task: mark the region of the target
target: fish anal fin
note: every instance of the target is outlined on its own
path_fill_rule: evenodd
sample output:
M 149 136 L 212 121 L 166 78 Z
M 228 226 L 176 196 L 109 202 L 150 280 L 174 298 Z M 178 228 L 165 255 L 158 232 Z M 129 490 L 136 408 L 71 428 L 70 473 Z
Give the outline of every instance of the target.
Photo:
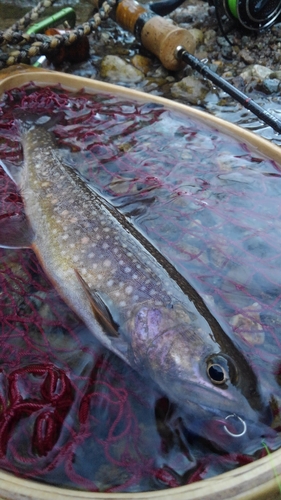
M 100 295 L 96 290 L 92 290 L 85 281 L 76 268 L 75 272 L 89 300 L 94 314 L 97 321 L 99 322 L 107 336 L 115 337 L 119 337 L 118 326 L 113 319 L 111 314 L 107 306 Z
M 31 248 L 34 238 L 34 233 L 25 215 L 23 214 L 12 214 L 14 215 L 0 216 L 0 247 L 5 248 Z

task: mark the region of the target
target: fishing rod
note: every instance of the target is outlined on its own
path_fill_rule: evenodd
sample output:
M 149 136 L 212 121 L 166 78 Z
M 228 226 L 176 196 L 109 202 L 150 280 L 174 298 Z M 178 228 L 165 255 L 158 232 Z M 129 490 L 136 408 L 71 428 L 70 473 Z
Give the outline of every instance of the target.
M 276 117 L 264 109 L 252 99 L 214 72 L 204 63 L 194 56 L 196 42 L 192 32 L 178 26 L 174 24 L 171 20 L 157 15 L 151 10 L 140 4 L 135 0 L 120 0 L 112 10 L 111 15 L 116 22 L 125 29 L 133 33 L 145 48 L 157 56 L 165 68 L 169 70 L 176 71 L 180 69 L 186 64 L 207 78 L 219 88 L 225 92 L 277 132 L 281 134 L 281 121 Z M 94 5 L 98 10 L 100 0 L 94 0 Z
M 252 99 L 248 97 L 242 92 L 236 88 L 226 80 L 221 77 L 214 72 L 205 64 L 193 55 L 187 52 L 182 46 L 178 46 L 175 50 L 175 56 L 177 59 L 186 63 L 193 69 L 197 71 L 203 76 L 207 78 L 219 88 L 224 91 L 249 110 L 265 123 L 270 126 L 279 133 L 281 133 L 281 121 L 273 115 L 265 110 Z

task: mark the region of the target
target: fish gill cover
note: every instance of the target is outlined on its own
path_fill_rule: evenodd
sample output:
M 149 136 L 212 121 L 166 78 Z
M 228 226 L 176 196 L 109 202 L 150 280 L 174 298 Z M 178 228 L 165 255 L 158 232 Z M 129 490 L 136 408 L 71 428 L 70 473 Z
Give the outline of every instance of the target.
M 272 426 L 278 432 L 280 424 L 281 372 L 280 342 L 281 338 L 281 265 L 280 198 L 281 190 L 280 167 L 237 141 L 184 116 L 154 104 L 143 104 L 108 95 L 71 94 L 59 88 L 40 88 L 32 85 L 6 92 L 0 104 L 0 159 L 19 165 L 23 162 L 16 109 L 42 115 L 59 115 L 55 131 L 57 144 L 71 165 L 91 184 L 123 211 L 201 295 L 213 315 L 227 327 L 227 333 L 249 362 L 257 378 L 263 399 L 270 405 L 274 418 Z M 0 249 L 0 316 L 1 320 L 0 355 L 0 467 L 18 475 L 59 485 L 95 491 L 142 491 L 182 485 L 217 474 L 252 461 L 266 454 L 261 444 L 252 456 L 227 449 L 228 437 L 225 432 L 225 446 L 222 450 L 187 429 L 182 415 L 158 390 L 98 343 L 58 295 L 42 270 L 32 250 L 27 249 L 15 250 Z M 23 203 L 14 184 L 2 169 L 0 175 L 0 223 L 15 218 L 24 219 Z M 278 445 L 273 440 L 267 444 L 273 449 Z

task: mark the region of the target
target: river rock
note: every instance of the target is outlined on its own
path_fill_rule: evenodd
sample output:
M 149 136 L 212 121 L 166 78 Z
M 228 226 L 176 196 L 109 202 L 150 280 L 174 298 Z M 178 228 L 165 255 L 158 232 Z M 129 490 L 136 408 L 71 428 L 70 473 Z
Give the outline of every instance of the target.
M 193 76 L 187 76 L 180 81 L 174 84 L 171 88 L 171 93 L 174 98 L 179 98 L 187 101 L 192 104 L 198 104 L 198 102 L 203 101 L 206 95 L 209 91 L 209 88 L 207 84 L 201 80 Z
M 248 49 L 243 49 L 239 51 L 239 56 L 245 63 L 250 64 L 254 64 L 255 60 L 254 56 L 251 53 Z
M 265 66 L 257 64 L 253 65 L 249 66 L 242 72 L 240 76 L 244 79 L 247 80 L 250 78 L 252 78 L 258 81 L 258 82 L 263 81 L 266 77 L 267 79 L 272 72 L 272 69 L 269 68 Z
M 280 84 L 280 80 L 276 78 L 265 78 L 258 89 L 259 90 L 260 90 L 266 94 L 270 95 L 277 92 L 279 90 Z
M 276 79 L 281 80 L 281 70 L 277 70 L 279 71 L 274 71 L 268 76 L 271 78 L 272 78 Z
M 101 67 L 100 72 L 102 78 L 108 80 L 112 82 L 129 83 L 135 83 L 139 82 L 143 79 L 144 75 L 141 71 L 125 61 L 118 56 L 108 55 L 103 58 L 101 63 Z
M 262 80 L 261 81 L 268 77 L 269 77 L 270 73 L 272 73 L 272 69 L 268 68 L 268 67 L 256 64 L 254 64 L 252 70 L 252 76 L 258 80 Z
M 152 66 L 152 60 L 144 56 L 137 54 L 135 54 L 131 61 L 134 67 L 141 71 L 145 75 L 150 71 Z

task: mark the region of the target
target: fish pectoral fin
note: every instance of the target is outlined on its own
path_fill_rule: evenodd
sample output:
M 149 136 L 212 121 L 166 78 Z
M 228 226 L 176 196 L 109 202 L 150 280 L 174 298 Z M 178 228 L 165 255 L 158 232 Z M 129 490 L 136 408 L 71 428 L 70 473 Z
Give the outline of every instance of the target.
M 20 187 L 22 178 L 23 172 L 23 167 L 18 165 L 16 165 L 9 161 L 5 159 L 5 161 L 1 160 L 0 161 L 0 165 L 4 171 L 18 187 L 19 185 Z
M 110 312 L 107 306 L 100 295 L 96 290 L 91 290 L 88 285 L 80 274 L 78 270 L 75 269 L 75 272 L 89 300 L 94 314 L 96 319 L 100 324 L 103 328 L 106 335 L 114 337 L 119 337 L 118 324 L 114 321 Z
M 30 248 L 34 240 L 34 233 L 25 215 L 23 214 L 18 214 L 10 215 L 6 214 L 8 215 L 0 218 L 0 248 Z

